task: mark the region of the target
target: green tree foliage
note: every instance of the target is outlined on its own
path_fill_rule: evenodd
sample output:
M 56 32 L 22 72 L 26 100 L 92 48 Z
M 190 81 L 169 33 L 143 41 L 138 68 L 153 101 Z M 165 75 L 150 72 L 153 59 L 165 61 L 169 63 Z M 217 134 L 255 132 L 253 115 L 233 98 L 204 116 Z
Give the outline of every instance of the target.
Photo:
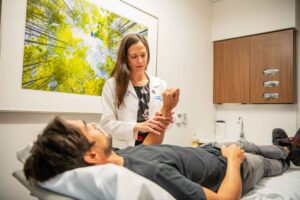
M 147 37 L 147 28 L 130 20 L 83 0 L 27 0 L 27 5 L 24 52 L 22 84 L 22 88 L 27 89 L 50 91 L 100 96 L 101 95 L 103 86 L 106 80 L 110 75 L 115 65 L 117 51 L 121 38 L 125 35 L 131 32 L 140 33 Z

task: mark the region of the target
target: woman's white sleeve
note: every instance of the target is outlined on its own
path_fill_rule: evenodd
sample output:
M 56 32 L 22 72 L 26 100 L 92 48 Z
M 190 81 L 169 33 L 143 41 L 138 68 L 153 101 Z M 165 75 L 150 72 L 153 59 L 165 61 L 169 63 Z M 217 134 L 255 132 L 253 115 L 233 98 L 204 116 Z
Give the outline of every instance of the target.
M 118 120 L 117 112 L 116 97 L 114 90 L 111 83 L 108 80 L 104 86 L 102 94 L 103 113 L 102 115 L 100 125 L 101 123 L 101 128 L 106 132 L 112 135 L 114 139 L 125 140 L 132 140 L 134 139 L 133 130 L 136 123 L 134 122 L 130 122 L 122 121 Z

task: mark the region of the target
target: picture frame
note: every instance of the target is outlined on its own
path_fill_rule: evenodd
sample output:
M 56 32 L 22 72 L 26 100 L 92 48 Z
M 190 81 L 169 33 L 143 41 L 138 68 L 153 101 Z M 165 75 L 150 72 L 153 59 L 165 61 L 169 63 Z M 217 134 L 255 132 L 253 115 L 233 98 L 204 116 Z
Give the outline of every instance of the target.
M 24 36 L 26 13 L 26 0 L 5 0 L 2 2 L 1 43 L 0 78 L 0 92 L 1 96 L 0 101 L 0 112 L 41 112 L 72 113 L 101 113 L 102 109 L 101 96 L 95 96 L 87 95 L 45 91 L 22 89 L 22 84 Z M 151 55 L 150 62 L 147 69 L 150 74 L 156 75 L 157 45 L 157 39 L 158 19 L 150 14 L 138 9 L 123 1 L 117 0 L 87 0 L 119 15 L 135 21 L 148 27 L 148 39 Z

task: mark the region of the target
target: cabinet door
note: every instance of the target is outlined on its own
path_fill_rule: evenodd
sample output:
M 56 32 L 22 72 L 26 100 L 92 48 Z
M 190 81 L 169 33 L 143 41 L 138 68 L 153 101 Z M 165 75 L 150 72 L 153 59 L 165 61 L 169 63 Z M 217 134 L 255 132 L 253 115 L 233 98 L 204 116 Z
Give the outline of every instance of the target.
M 296 75 L 294 61 L 294 32 L 293 28 L 288 30 L 275 32 L 252 36 L 250 38 L 250 67 L 251 71 L 250 84 L 250 103 L 296 103 Z M 278 86 L 268 87 L 264 86 L 264 81 L 274 81 L 278 83 Z M 278 73 L 268 75 L 263 72 L 268 69 L 277 69 Z M 275 98 L 268 99 L 273 92 Z
M 249 37 L 240 38 L 227 40 L 214 42 L 214 103 L 249 103 L 249 41 Z

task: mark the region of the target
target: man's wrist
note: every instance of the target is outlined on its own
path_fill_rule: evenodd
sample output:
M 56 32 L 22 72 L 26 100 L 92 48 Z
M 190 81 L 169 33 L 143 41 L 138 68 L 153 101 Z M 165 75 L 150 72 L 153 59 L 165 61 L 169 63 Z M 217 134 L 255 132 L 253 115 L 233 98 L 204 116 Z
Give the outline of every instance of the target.
M 170 114 L 171 112 L 171 110 L 167 108 L 164 107 L 164 105 L 161 109 L 161 112 L 163 116 L 166 116 Z

